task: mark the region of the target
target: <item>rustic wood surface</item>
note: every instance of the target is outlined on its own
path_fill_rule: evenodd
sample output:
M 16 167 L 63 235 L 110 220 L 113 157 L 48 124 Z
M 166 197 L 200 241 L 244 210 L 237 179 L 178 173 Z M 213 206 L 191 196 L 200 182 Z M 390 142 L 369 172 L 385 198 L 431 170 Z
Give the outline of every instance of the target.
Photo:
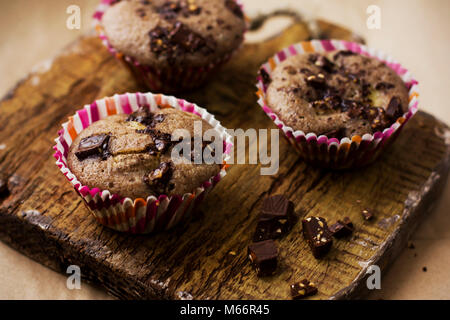
M 359 297 L 365 293 L 364 278 L 367 267 L 373 263 L 385 268 L 404 245 L 410 233 L 431 208 L 447 176 L 449 165 L 449 129 L 433 117 L 421 112 L 409 123 L 396 143 L 374 164 L 364 169 L 340 172 L 327 171 L 306 165 L 282 138 L 280 145 L 280 170 L 276 176 L 259 176 L 260 165 L 235 165 L 230 168 L 229 174 L 209 196 L 193 221 L 166 232 L 149 236 L 133 236 L 114 232 L 98 225 L 54 164 L 51 147 L 60 125 L 82 105 L 112 94 L 141 90 L 132 78 L 128 70 L 108 54 L 96 37 L 86 36 L 67 48 L 46 71 L 28 76 L 2 100 L 0 107 L 0 139 L 7 147 L 0 152 L 0 171 L 7 175 L 10 194 L 0 199 L 0 239 L 34 259 L 55 270 L 64 272 L 69 264 L 80 265 L 85 280 L 103 285 L 111 295 L 127 299 L 289 299 L 289 284 L 306 277 L 318 285 L 319 293 L 314 299 L 335 299 Z M 276 128 L 256 103 L 254 84 L 257 69 L 264 60 L 285 46 L 312 36 L 305 24 L 298 22 L 282 33 L 262 43 L 245 45 L 241 51 L 205 88 L 182 97 L 208 108 L 227 128 Z M 323 259 L 315 260 L 301 235 L 300 223 L 296 225 L 291 233 L 279 241 L 281 256 L 277 274 L 272 277 L 259 279 L 248 262 L 246 250 L 252 235 L 261 201 L 264 197 L 281 193 L 287 195 L 295 204 L 296 211 L 300 216 L 321 215 L 331 222 L 348 215 L 354 222 L 356 231 L 350 239 L 336 240 L 331 252 Z M 352 33 L 322 22 L 327 37 L 354 39 Z M 361 208 L 373 208 L 377 213 L 374 221 L 366 222 L 361 218 Z

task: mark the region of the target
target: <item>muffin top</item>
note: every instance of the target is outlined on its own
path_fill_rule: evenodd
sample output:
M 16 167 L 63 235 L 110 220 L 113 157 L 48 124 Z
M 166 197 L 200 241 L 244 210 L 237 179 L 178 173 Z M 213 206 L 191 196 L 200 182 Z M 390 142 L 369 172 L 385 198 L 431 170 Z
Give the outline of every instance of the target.
M 171 1 L 163 0 L 119 0 L 111 5 L 105 12 L 102 18 L 102 23 L 105 32 L 112 46 L 125 55 L 133 57 L 141 64 L 160 67 L 174 66 L 185 66 L 202 67 L 222 58 L 236 49 L 243 42 L 243 35 L 246 27 L 243 13 L 239 5 L 233 0 L 175 0 Z
M 197 116 L 193 114 L 171 108 L 166 108 L 154 113 L 149 112 L 147 108 L 143 108 L 130 115 L 123 114 L 110 116 L 94 123 L 80 133 L 71 145 L 68 156 L 68 167 L 81 183 L 90 187 L 109 191 L 122 197 L 139 198 L 146 198 L 151 195 L 157 196 L 161 194 L 171 195 L 175 194 L 180 195 L 191 192 L 203 183 L 220 172 L 221 164 L 194 164 L 192 160 L 194 156 L 193 151 L 183 159 L 191 161 L 173 161 L 171 157 L 171 152 L 177 141 L 171 141 L 174 130 L 179 129 L 186 129 L 194 138 L 194 120 L 202 121 L 202 132 L 212 128 L 209 124 Z M 203 142 L 202 148 L 211 147 Z
M 268 105 L 284 123 L 294 129 L 338 139 L 382 131 L 393 123 L 407 111 L 408 105 L 408 91 L 403 81 L 395 72 L 382 62 L 376 59 L 348 51 L 334 51 L 326 53 L 310 53 L 291 56 L 277 66 L 270 75 L 262 68 L 260 72 L 267 89 L 266 98 Z

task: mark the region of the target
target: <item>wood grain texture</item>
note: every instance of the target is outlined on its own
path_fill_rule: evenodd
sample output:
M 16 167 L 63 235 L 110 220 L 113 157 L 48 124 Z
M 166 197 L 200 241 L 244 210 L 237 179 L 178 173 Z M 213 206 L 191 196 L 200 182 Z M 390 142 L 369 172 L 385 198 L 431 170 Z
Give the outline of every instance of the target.
M 76 42 L 54 60 L 48 71 L 25 78 L 0 104 L 0 142 L 7 147 L 0 151 L 0 170 L 9 176 L 10 194 L 0 200 L 0 239 L 34 259 L 55 270 L 64 272 L 69 264 L 80 265 L 85 280 L 99 284 L 116 297 L 127 299 L 289 299 L 289 284 L 307 277 L 319 286 L 319 294 L 312 299 L 337 299 L 358 297 L 364 294 L 364 279 L 366 268 L 373 263 L 386 267 L 402 247 L 415 226 L 427 213 L 438 196 L 449 169 L 449 128 L 433 117 L 421 112 L 408 124 L 396 143 L 377 161 L 367 168 L 351 171 L 336 172 L 315 168 L 305 164 L 282 138 L 280 145 L 280 171 L 274 176 L 260 176 L 260 165 L 233 165 L 227 176 L 208 197 L 193 221 L 166 232 L 150 236 L 132 236 L 111 231 L 97 224 L 54 164 L 51 147 L 61 124 L 81 106 L 108 95 L 140 90 L 127 68 L 111 57 L 96 37 L 88 36 Z M 204 88 L 181 97 L 207 108 L 228 128 L 276 128 L 256 103 L 254 83 L 258 66 L 270 56 L 287 45 L 311 37 L 306 25 L 298 22 L 283 33 L 262 43 L 245 45 L 239 54 Z M 350 239 L 336 240 L 333 249 L 324 259 L 315 260 L 301 234 L 300 222 L 291 233 L 279 241 L 281 251 L 278 272 L 273 277 L 258 279 L 248 262 L 247 253 L 262 198 L 279 193 L 287 195 L 295 204 L 296 211 L 300 216 L 321 215 L 331 222 L 348 215 L 355 224 L 356 231 Z M 353 39 L 353 33 L 328 25 L 326 36 Z M 361 208 L 373 208 L 377 212 L 375 220 L 367 223 L 361 217 Z

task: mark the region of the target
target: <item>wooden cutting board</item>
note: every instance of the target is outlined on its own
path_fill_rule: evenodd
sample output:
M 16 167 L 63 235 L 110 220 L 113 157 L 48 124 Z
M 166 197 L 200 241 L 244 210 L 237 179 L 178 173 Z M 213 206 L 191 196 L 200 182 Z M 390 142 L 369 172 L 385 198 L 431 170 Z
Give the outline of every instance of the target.
M 32 74 L 22 81 L 0 102 L 0 171 L 7 175 L 10 194 L 0 198 L 0 239 L 28 256 L 53 269 L 65 273 L 68 265 L 79 265 L 84 279 L 101 285 L 114 296 L 126 299 L 289 299 L 289 284 L 307 277 L 318 285 L 319 293 L 314 299 L 338 299 L 359 297 L 367 292 L 364 279 L 368 266 L 375 263 L 383 269 L 395 258 L 420 220 L 425 217 L 436 201 L 446 179 L 449 167 L 450 133 L 447 126 L 426 113 L 419 112 L 406 127 L 395 144 L 374 165 L 354 171 L 334 172 L 307 166 L 282 138 L 280 145 L 280 170 L 276 176 L 260 176 L 260 165 L 233 165 L 227 176 L 209 196 L 192 222 L 156 235 L 134 236 L 111 231 L 97 224 L 73 189 L 54 164 L 52 145 L 61 124 L 78 109 L 98 98 L 115 94 L 142 90 L 133 79 L 127 68 L 111 57 L 94 35 L 84 37 L 67 48 L 40 72 Z M 257 69 L 263 61 L 287 45 L 314 37 L 305 23 L 297 21 L 282 33 L 260 43 L 246 44 L 238 55 L 204 88 L 181 97 L 207 108 L 228 128 L 276 128 L 257 104 L 254 85 Z M 280 255 L 278 273 L 270 278 L 257 278 L 247 259 L 247 248 L 256 224 L 256 218 L 263 198 L 280 193 L 290 197 L 299 216 L 321 215 L 331 222 L 348 215 L 357 229 L 351 238 L 336 241 L 332 250 L 324 259 L 315 260 L 301 234 L 301 227 L 299 222 L 289 235 L 279 241 Z M 319 36 L 355 40 L 351 32 L 322 21 L 319 25 Z M 373 222 L 364 221 L 361 216 L 361 208 L 371 208 L 377 212 Z

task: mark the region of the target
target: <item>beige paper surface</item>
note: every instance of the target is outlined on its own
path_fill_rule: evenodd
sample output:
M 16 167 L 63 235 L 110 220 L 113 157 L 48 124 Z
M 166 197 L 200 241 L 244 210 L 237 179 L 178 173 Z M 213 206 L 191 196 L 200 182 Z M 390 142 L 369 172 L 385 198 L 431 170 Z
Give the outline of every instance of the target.
M 421 84 L 421 109 L 429 112 L 450 124 L 450 108 L 447 101 L 450 69 L 448 54 L 450 47 L 448 32 L 450 28 L 450 1 L 444 0 L 300 0 L 243 0 L 249 14 L 270 11 L 275 8 L 286 7 L 296 8 L 310 15 L 319 16 L 348 27 L 365 37 L 369 45 L 390 54 L 411 70 Z M 26 0 L 0 2 L 0 97 L 38 63 L 53 56 L 63 47 L 91 28 L 90 19 L 98 0 L 44 0 L 40 1 Z M 450 277 L 449 273 L 450 257 L 450 187 L 448 185 L 438 206 L 412 237 L 416 249 L 405 249 L 390 269 L 382 275 L 382 290 L 373 292 L 369 297 L 375 299 L 450 299 Z M 100 299 L 109 298 L 102 290 L 83 283 L 81 290 L 67 290 L 66 277 L 36 263 L 0 242 L 0 299 Z M 66 8 L 73 4 L 80 5 L 82 17 L 81 30 L 67 30 L 66 25 Z M 381 8 L 381 30 L 369 30 L 366 25 L 367 16 L 366 9 L 373 3 Z M 40 68 L 45 68 L 45 64 L 40 64 Z M 427 272 L 421 270 L 426 265 Z M 263 2 L 266 8 L 260 7 Z

